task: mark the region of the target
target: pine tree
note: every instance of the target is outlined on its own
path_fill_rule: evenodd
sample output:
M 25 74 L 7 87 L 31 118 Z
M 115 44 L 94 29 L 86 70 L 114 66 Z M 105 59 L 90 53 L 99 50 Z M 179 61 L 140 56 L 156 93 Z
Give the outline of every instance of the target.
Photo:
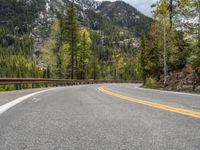
M 161 75 L 163 64 L 163 41 L 161 37 L 160 39 L 160 27 L 158 22 L 157 21 L 153 21 L 151 25 L 148 41 L 148 46 L 147 51 L 148 49 L 147 55 L 149 59 L 148 63 L 149 69 L 149 74 L 159 80 L 160 75 Z
M 147 69 L 147 62 L 148 64 L 147 60 L 148 58 L 147 57 L 146 44 L 146 40 L 144 32 L 141 34 L 141 47 L 140 45 L 141 57 L 140 55 L 141 58 L 140 63 L 141 61 L 142 73 L 142 78 L 144 82 L 145 82 L 145 81 L 147 77 L 147 72 L 146 67 Z
M 62 59 L 61 59 L 59 54 L 63 43 L 61 40 L 61 29 L 60 22 L 59 20 L 55 20 L 52 25 L 51 27 L 51 31 L 48 40 L 45 42 L 44 47 L 42 50 L 42 52 L 43 60 L 46 66 L 43 67 L 45 68 L 46 70 L 48 66 L 51 67 L 51 75 L 52 73 L 54 77 L 56 76 L 58 78 L 63 78 L 62 74 L 62 70 L 61 66 L 62 62 Z M 67 67 L 67 64 L 66 65 Z
M 69 7 L 67 11 L 67 15 L 64 17 L 63 28 L 63 34 L 64 42 L 70 43 L 69 44 L 70 48 L 71 62 L 71 79 L 74 79 L 78 71 L 77 70 L 77 59 L 78 43 L 79 37 L 78 39 L 79 31 L 79 25 L 76 12 L 76 9 L 73 3 L 70 3 Z
M 170 21 L 168 21 L 172 18 L 168 19 L 169 13 L 168 7 L 169 5 L 168 1 L 164 0 L 160 0 L 157 6 L 157 9 L 155 15 L 158 20 L 161 24 L 163 28 L 163 36 L 162 34 L 163 42 L 163 50 L 164 70 L 163 68 L 164 72 L 164 84 L 168 83 L 167 82 L 168 70 L 167 60 L 168 62 L 168 56 L 167 39 L 167 29 L 169 25 Z
M 88 31 L 85 29 L 84 29 L 80 31 L 80 36 L 79 34 L 80 39 L 79 46 L 79 50 L 77 56 L 78 54 L 78 63 L 79 69 L 78 67 L 79 73 L 79 78 L 82 79 L 86 79 L 87 77 L 87 73 L 89 72 L 88 68 L 90 63 L 91 53 L 92 55 L 91 48 L 91 42 L 92 42 L 91 40 L 89 31 Z
M 184 37 L 190 45 L 191 52 L 191 56 L 189 60 L 193 67 L 195 71 L 199 73 L 200 75 L 200 0 L 180 0 L 180 4 L 177 11 L 178 11 L 179 15 L 180 16 L 182 20 L 179 21 L 179 25 L 178 27 L 182 29 L 183 32 L 184 30 Z M 182 21 L 183 20 L 185 21 Z

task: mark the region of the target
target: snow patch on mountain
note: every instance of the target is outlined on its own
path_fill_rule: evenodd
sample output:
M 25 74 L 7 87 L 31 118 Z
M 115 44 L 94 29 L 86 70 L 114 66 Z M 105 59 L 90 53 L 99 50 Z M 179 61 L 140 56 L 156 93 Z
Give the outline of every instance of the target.
M 75 3 L 75 4 L 79 6 L 83 9 L 85 10 L 86 9 L 95 9 L 102 3 L 100 1 L 90 0 L 70 0 L 70 1 Z

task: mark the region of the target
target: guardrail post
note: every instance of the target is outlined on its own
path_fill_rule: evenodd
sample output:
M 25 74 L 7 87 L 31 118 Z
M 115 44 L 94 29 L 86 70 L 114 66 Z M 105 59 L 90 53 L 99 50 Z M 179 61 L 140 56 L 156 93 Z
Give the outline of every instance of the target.
M 33 83 L 31 85 L 33 90 L 35 88 L 35 84 Z
M 15 85 L 16 89 L 17 90 L 21 90 L 21 83 L 19 83 Z

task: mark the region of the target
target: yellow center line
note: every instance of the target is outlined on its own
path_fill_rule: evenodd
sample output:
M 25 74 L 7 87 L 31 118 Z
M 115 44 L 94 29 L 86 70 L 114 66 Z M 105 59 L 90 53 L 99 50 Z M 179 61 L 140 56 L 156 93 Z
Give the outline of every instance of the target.
M 171 106 L 161 104 L 153 102 L 143 100 L 127 96 L 123 95 L 107 90 L 106 87 L 99 87 L 98 90 L 105 94 L 111 95 L 111 96 L 119 98 L 124 100 L 129 101 L 140 104 L 155 108 L 168 111 L 173 112 L 187 116 L 188 116 L 195 118 L 199 118 L 200 120 L 200 112 L 198 112 L 190 110 L 179 108 Z

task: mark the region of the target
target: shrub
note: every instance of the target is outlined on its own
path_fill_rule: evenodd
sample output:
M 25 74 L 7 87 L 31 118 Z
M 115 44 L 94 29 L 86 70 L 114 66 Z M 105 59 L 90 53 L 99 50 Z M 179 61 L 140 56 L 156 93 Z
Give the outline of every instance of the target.
M 145 85 L 144 86 L 148 88 L 157 88 L 158 87 L 158 83 L 156 79 L 152 77 L 148 77 L 146 80 Z

